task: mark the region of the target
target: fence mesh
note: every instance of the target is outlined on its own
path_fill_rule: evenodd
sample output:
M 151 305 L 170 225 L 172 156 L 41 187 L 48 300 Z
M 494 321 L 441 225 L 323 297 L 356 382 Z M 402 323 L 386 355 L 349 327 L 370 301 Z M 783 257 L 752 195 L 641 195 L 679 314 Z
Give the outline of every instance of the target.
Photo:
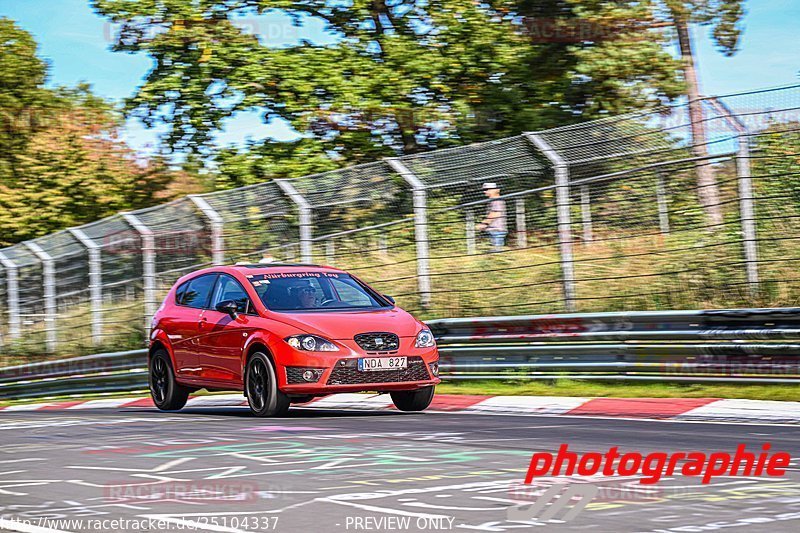
M 1 250 L 17 271 L 19 290 L 13 298 L 8 266 L 0 267 L 0 350 L 5 354 L 72 354 L 105 346 L 118 349 L 143 345 L 146 319 L 144 265 L 151 259 L 155 265 L 155 301 L 182 275 L 215 262 L 258 261 L 266 257 L 286 261 L 312 260 L 349 270 L 424 318 L 582 311 L 641 310 L 794 305 L 800 288 L 795 273 L 800 255 L 800 85 L 732 95 L 636 113 L 487 142 L 400 157 L 399 166 L 382 161 L 314 175 L 200 195 L 132 213 L 152 235 L 156 249 L 149 259 L 140 230 L 121 214 L 78 228 L 98 250 L 97 256 L 69 230 L 34 240 L 53 259 L 55 306 L 46 306 L 44 262 L 24 243 Z M 92 271 L 101 280 L 100 301 L 90 287 Z M 11 335 L 12 308 L 20 323 L 20 335 Z M 494 183 L 494 191 L 483 191 L 486 183 Z M 100 323 L 99 335 L 89 324 Z

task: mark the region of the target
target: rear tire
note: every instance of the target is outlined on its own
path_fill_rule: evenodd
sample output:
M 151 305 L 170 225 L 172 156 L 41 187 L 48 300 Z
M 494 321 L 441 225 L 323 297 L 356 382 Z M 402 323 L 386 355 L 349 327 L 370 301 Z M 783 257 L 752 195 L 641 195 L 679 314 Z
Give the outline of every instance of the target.
M 251 412 L 257 417 L 272 417 L 283 416 L 289 411 L 290 401 L 288 396 L 279 390 L 275 369 L 270 359 L 263 353 L 257 352 L 249 359 L 246 372 L 245 390 Z
M 413 391 L 403 391 L 391 392 L 391 397 L 394 404 L 399 410 L 409 412 L 424 411 L 430 404 L 434 396 L 434 386 L 429 386 Z
M 179 410 L 184 407 L 187 402 L 190 390 L 177 383 L 169 355 L 164 349 L 156 350 L 150 360 L 149 367 L 149 385 L 151 396 L 155 405 L 159 410 L 168 411 L 172 411 Z

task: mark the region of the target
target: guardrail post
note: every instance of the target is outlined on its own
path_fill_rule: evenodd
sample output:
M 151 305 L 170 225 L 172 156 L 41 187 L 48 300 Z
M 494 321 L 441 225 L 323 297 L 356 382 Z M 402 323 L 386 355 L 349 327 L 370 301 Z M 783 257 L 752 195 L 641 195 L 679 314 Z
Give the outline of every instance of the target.
M 476 253 L 475 230 L 475 223 L 474 210 L 471 208 L 467 208 L 465 215 L 465 224 L 466 242 L 467 254 L 472 255 Z
M 538 148 L 542 153 L 554 166 L 556 191 L 557 219 L 562 271 L 565 308 L 567 312 L 574 312 L 575 289 L 572 230 L 571 225 L 569 175 L 568 165 L 560 155 L 539 135 L 532 133 L 525 133 L 526 138 Z
M 517 246 L 524 249 L 527 245 L 526 213 L 525 210 L 525 198 L 520 198 L 515 201 L 516 228 Z
M 57 309 L 56 304 L 55 271 L 53 258 L 36 243 L 28 241 L 23 243 L 39 260 L 42 265 L 43 297 L 44 300 L 46 343 L 47 350 L 52 353 L 56 351 L 57 345 L 56 318 Z
M 593 239 L 592 218 L 591 211 L 591 200 L 590 189 L 588 185 L 584 185 L 580 187 L 581 201 L 581 209 L 583 229 L 583 238 L 584 242 L 591 242 Z
M 750 139 L 749 132 L 745 124 L 724 104 L 716 98 L 708 98 L 708 102 L 728 123 L 737 134 L 737 153 L 736 160 L 738 183 L 739 201 L 747 279 L 750 290 L 751 296 L 757 296 L 759 287 L 758 256 L 755 215 L 750 162 Z
M 129 213 L 122 213 L 121 215 L 132 228 L 139 234 L 142 241 L 143 269 L 143 282 L 145 322 L 145 340 L 149 342 L 151 327 L 151 322 L 158 306 L 156 295 L 156 257 L 155 238 L 152 230 L 145 225 L 140 219 L 133 214 Z
M 301 255 L 301 261 L 307 263 L 312 263 L 312 211 L 311 206 L 302 194 L 286 179 L 275 179 L 274 181 L 279 187 L 292 201 L 298 207 Z
M 21 334 L 21 322 L 19 301 L 18 266 L 0 251 L 0 263 L 7 272 L 7 277 L 6 281 L 7 287 L 7 297 L 8 315 L 9 337 L 13 339 L 19 338 Z
M 73 228 L 67 230 L 87 249 L 88 255 L 90 300 L 92 321 L 92 334 L 93 344 L 98 345 L 102 342 L 103 333 L 102 306 L 103 297 L 102 290 L 102 274 L 101 251 L 100 246 L 96 243 L 82 230 Z
M 657 172 L 656 178 L 657 176 L 656 190 L 660 230 L 662 234 L 666 234 L 670 233 L 670 229 L 668 205 L 666 191 L 665 180 L 662 172 Z
M 424 183 L 397 158 L 386 158 L 387 163 L 411 186 L 413 193 L 413 202 L 415 222 L 415 235 L 417 258 L 417 269 L 418 289 L 420 293 L 420 300 L 423 308 L 429 308 L 431 301 L 431 292 L 429 268 L 429 247 L 427 217 L 427 192 Z
M 211 234 L 212 261 L 214 265 L 221 265 L 225 264 L 224 241 L 223 231 L 224 225 L 224 221 L 217 211 L 202 197 L 195 195 L 188 195 L 188 197 L 195 205 L 208 219 L 210 224 Z

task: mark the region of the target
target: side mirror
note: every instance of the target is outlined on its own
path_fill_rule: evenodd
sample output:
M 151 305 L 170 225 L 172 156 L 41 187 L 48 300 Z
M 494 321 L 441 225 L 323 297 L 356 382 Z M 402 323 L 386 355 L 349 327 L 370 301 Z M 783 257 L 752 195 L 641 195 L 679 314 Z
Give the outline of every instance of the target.
M 388 295 L 385 294 L 382 296 L 393 304 L 395 304 L 395 299 L 392 297 Z
M 217 304 L 215 308 L 218 312 L 226 313 L 234 319 L 238 316 L 238 307 L 237 303 L 233 300 L 225 300 Z

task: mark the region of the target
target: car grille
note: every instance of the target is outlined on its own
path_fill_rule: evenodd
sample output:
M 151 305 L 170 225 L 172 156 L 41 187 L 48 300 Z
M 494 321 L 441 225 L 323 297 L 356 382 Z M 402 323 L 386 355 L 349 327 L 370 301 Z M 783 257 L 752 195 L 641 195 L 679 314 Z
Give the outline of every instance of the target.
M 395 333 L 381 332 L 371 332 L 355 335 L 354 340 L 361 348 L 369 352 L 393 352 L 399 350 L 399 338 Z
M 363 372 L 359 371 L 357 359 L 343 359 L 337 362 L 327 382 L 328 385 L 366 384 L 379 383 L 392 383 L 430 380 L 431 378 L 421 357 L 408 357 L 408 369 L 373 371 Z

